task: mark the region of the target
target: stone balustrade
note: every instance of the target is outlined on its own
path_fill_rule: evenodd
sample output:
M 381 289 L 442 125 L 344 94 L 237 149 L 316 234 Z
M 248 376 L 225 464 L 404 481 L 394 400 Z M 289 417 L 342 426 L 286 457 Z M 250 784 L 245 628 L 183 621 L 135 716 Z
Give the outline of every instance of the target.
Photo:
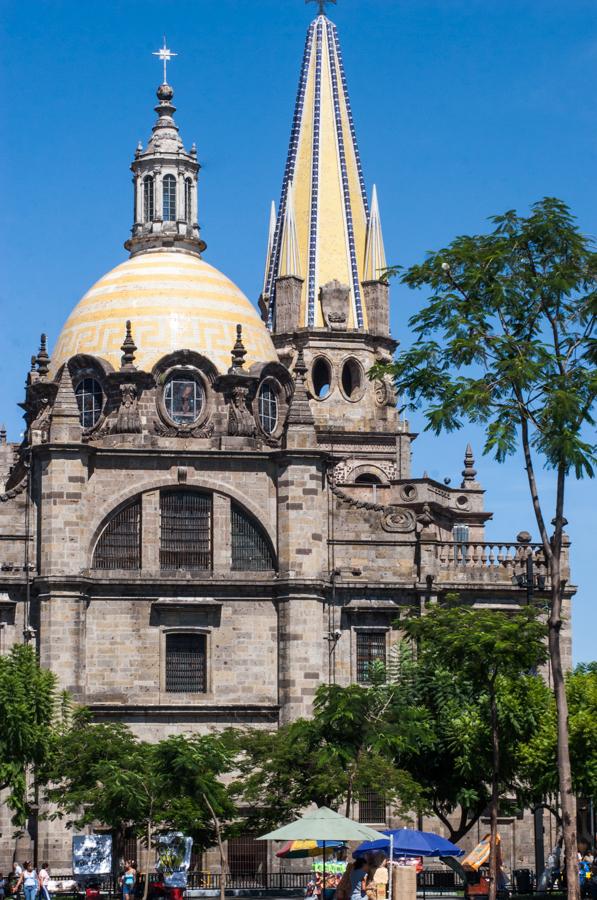
M 526 558 L 530 551 L 533 556 L 534 573 L 536 577 L 547 577 L 548 571 L 541 544 L 523 544 L 515 542 L 493 542 L 489 541 L 473 542 L 440 541 L 435 544 L 435 560 L 440 572 L 457 576 L 483 574 L 483 580 L 505 581 L 511 582 L 513 576 L 525 573 Z

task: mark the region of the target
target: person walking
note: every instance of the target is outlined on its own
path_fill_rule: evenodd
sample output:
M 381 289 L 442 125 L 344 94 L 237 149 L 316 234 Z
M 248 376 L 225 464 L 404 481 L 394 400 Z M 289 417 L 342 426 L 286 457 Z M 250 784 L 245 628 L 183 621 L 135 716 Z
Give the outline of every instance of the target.
M 31 862 L 26 862 L 13 892 L 17 894 L 21 886 L 23 887 L 25 900 L 36 900 L 39 886 L 39 880 L 38 875 Z
M 40 900 L 51 900 L 51 896 L 49 890 L 50 876 L 48 862 L 43 862 L 39 874 L 39 880 Z
M 133 900 L 135 890 L 137 874 L 132 861 L 128 860 L 125 864 L 124 872 L 121 878 L 121 882 L 123 895 L 123 900 Z

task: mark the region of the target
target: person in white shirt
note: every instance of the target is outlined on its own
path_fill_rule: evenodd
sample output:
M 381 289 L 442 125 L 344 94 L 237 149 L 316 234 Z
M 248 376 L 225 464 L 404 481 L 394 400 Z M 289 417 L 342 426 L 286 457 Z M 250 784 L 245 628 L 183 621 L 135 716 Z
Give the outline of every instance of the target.
M 40 900 L 51 900 L 51 896 L 49 890 L 49 885 L 50 879 L 49 868 L 47 862 L 43 862 L 39 874 L 39 878 Z

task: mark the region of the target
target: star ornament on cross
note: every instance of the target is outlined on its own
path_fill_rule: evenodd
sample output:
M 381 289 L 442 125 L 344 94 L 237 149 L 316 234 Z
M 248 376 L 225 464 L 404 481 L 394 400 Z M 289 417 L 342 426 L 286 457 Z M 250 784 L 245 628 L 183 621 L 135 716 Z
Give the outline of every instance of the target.
M 325 9 L 326 5 L 335 5 L 338 0 L 305 0 L 306 3 L 310 3 L 313 2 L 318 4 L 318 15 L 325 15 Z
M 164 72 L 163 73 L 163 83 L 167 84 L 167 65 L 170 60 L 178 55 L 178 54 L 167 48 L 165 34 L 163 40 L 163 47 L 151 54 L 157 56 L 163 63 Z

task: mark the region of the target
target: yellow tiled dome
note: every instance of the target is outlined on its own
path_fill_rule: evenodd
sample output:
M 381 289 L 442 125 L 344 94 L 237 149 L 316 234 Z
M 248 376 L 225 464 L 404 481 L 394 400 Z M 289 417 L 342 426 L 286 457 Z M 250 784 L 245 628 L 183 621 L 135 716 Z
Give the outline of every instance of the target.
M 243 341 L 247 351 L 246 363 L 277 361 L 277 355 L 268 331 L 252 304 L 236 285 L 220 272 L 197 256 L 179 252 L 160 250 L 134 256 L 105 275 L 85 294 L 66 321 L 52 355 L 52 367 L 54 371 L 69 358 L 78 353 L 90 354 L 108 360 L 115 369 L 119 369 L 126 320 L 131 319 L 134 339 L 138 349 L 134 360 L 138 368 L 148 372 L 161 357 L 176 350 L 190 349 L 206 355 L 222 373 L 230 367 L 230 352 L 235 340 L 236 324 L 241 323 Z

